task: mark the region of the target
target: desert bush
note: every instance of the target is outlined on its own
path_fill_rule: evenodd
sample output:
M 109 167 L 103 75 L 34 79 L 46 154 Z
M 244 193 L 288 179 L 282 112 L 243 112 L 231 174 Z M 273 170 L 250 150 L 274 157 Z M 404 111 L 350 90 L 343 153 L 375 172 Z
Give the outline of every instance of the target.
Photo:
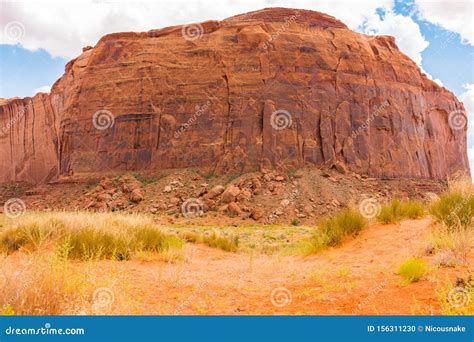
M 444 254 L 451 253 L 458 264 L 466 264 L 468 253 L 470 249 L 474 244 L 474 232 L 468 229 L 464 229 L 458 226 L 457 228 L 449 228 L 444 225 L 434 228 L 428 236 L 429 243 L 432 247 L 433 252 L 437 254 Z
M 340 244 L 344 236 L 357 235 L 367 224 L 367 220 L 358 212 L 351 209 L 345 209 L 333 217 L 324 219 L 319 223 L 316 231 L 311 239 L 313 246 L 312 250 L 317 251 L 332 246 L 336 246 Z
M 383 205 L 377 217 L 378 221 L 379 221 L 385 224 L 398 222 L 403 219 L 415 219 L 423 216 L 424 211 L 423 206 L 420 202 L 414 201 L 410 201 L 404 202 L 397 199 L 393 199 L 389 204 Z
M 424 260 L 417 258 L 412 257 L 406 260 L 400 265 L 397 273 L 401 276 L 408 282 L 416 282 L 420 280 L 428 272 L 428 268 L 427 264 Z
M 125 215 L 114 213 L 82 213 L 78 212 L 72 213 L 59 212 L 55 213 L 30 213 L 7 223 L 13 225 L 0 231 L 0 249 L 8 254 L 20 249 L 33 251 L 38 249 L 47 242 L 54 242 L 59 254 L 63 258 L 86 260 L 108 258 L 119 260 L 128 260 L 135 252 L 144 251 L 160 253 L 167 252 L 172 249 L 180 249 L 184 243 L 176 237 L 162 233 L 152 222 L 148 217 L 139 215 Z
M 213 232 L 212 234 L 207 236 L 203 236 L 203 240 L 202 241 L 209 246 L 214 248 L 218 248 L 221 249 L 225 251 L 234 252 L 238 250 L 239 243 L 239 239 L 238 236 L 224 236 Z
M 471 315 L 474 311 L 474 273 L 469 273 L 466 278 L 457 278 L 456 282 L 452 282 L 448 279 L 436 287 L 436 292 L 437 298 L 441 308 L 441 313 L 445 315 Z
M 294 219 L 291 220 L 291 225 L 294 226 L 299 226 L 300 222 L 299 220 L 294 218 Z
M 457 227 L 466 228 L 470 226 L 474 212 L 474 197 L 472 193 L 459 191 L 460 190 L 451 190 L 446 193 L 441 195 L 439 199 L 432 204 L 430 208 L 430 213 L 436 221 L 449 229 L 456 229 Z
M 189 242 L 196 243 L 203 243 L 213 248 L 218 248 L 224 250 L 224 251 L 235 252 L 239 249 L 239 239 L 238 235 L 234 235 L 228 236 L 214 232 L 210 234 L 201 234 L 185 231 L 180 233 L 180 237 Z

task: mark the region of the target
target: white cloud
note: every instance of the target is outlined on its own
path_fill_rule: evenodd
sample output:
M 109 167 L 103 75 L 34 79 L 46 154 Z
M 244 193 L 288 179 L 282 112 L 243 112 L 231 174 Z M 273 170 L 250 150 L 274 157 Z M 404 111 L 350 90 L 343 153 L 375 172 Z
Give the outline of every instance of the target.
M 432 80 L 440 86 L 444 86 L 441 80 L 437 78 Z
M 472 20 L 474 12 L 474 2 L 467 0 L 452 0 L 448 1 L 420 0 L 415 0 L 415 4 L 417 11 L 417 13 L 420 18 L 440 26 L 449 31 L 460 34 L 462 41 L 471 45 L 474 45 L 474 30 L 472 24 Z
M 37 88 L 33 91 L 33 95 L 34 95 L 40 92 L 45 93 L 49 93 L 51 89 L 51 86 L 45 85 L 46 86 L 42 86 L 38 88 Z
M 469 147 L 474 148 L 474 84 L 466 84 L 462 86 L 466 91 L 459 96 L 459 100 L 463 102 L 465 108 L 468 115 L 468 131 L 467 136 L 468 134 L 467 141 Z M 474 158 L 470 159 L 474 164 Z
M 126 31 L 142 31 L 187 23 L 214 19 L 221 20 L 230 16 L 268 7 L 293 7 L 320 11 L 332 15 L 346 23 L 350 29 L 356 29 L 365 22 L 377 19 L 376 8 L 383 8 L 389 11 L 393 6 L 393 0 L 374 0 L 358 1 L 356 5 L 351 0 L 325 0 L 316 2 L 309 0 L 263 0 L 243 1 L 221 0 L 217 6 L 215 0 L 188 1 L 176 0 L 139 1 L 141 2 L 96 0 L 79 2 L 75 1 L 44 1 L 39 0 L 26 2 L 2 2 L 2 14 L 0 18 L 0 43 L 7 44 L 19 43 L 25 48 L 31 50 L 42 48 L 49 52 L 53 57 L 59 56 L 69 58 L 73 58 L 80 54 L 83 46 L 95 45 L 99 38 L 108 33 Z M 18 30 L 7 30 L 6 26 L 11 23 L 20 24 L 13 27 Z
M 421 52 L 428 47 L 429 43 L 424 38 L 417 23 L 410 17 L 408 17 L 388 11 L 382 20 L 377 17 L 370 18 L 371 20 L 367 21 L 365 29 L 367 33 L 386 35 L 391 35 L 396 37 L 396 42 L 401 51 L 408 55 L 412 59 L 421 67 L 422 57 Z
M 311 0 L 261 0 L 245 1 L 221 0 L 217 7 L 215 0 L 188 1 L 174 0 L 140 1 L 142 2 L 95 0 L 78 2 L 33 0 L 28 2 L 2 2 L 2 14 L 0 18 L 0 43 L 9 44 L 19 43 L 25 48 L 31 50 L 44 49 L 54 57 L 74 58 L 81 53 L 82 47 L 95 44 L 104 35 L 111 32 L 142 31 L 193 22 L 203 21 L 212 19 L 221 20 L 230 16 L 268 7 L 288 7 L 315 10 L 329 14 L 344 22 L 351 29 L 369 34 L 394 35 L 400 49 L 417 63 L 421 68 L 422 62 L 421 53 L 429 44 L 422 35 L 419 27 L 413 19 L 393 12 L 394 0 L 370 0 L 353 2 L 349 0 L 324 0 L 315 2 Z M 380 12 L 384 13 L 383 19 L 379 17 Z

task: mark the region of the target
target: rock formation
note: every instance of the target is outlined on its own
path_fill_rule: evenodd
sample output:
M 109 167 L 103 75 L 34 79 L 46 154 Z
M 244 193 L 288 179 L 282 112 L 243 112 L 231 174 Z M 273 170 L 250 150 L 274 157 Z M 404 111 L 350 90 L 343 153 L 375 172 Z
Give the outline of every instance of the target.
M 443 179 L 459 171 L 469 173 L 466 145 L 465 109 L 452 93 L 427 78 L 411 59 L 399 51 L 393 37 L 365 35 L 353 32 L 334 17 L 311 11 L 275 8 L 240 15 L 223 20 L 167 28 L 141 33 L 117 33 L 106 35 L 93 47 L 85 47 L 81 55 L 67 64 L 64 75 L 53 85 L 50 95 L 41 93 L 31 98 L 0 100 L 0 182 L 21 181 L 40 183 L 70 174 L 105 171 L 202 167 L 211 168 L 216 172 L 243 172 L 269 166 L 296 168 L 306 165 L 335 166 L 375 177 L 405 177 Z

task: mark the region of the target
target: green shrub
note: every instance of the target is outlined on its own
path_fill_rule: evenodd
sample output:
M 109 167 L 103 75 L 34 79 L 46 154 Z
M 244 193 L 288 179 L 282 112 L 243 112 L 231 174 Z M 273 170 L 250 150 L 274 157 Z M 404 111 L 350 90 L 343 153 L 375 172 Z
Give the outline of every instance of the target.
M 203 243 L 213 248 L 217 248 L 221 249 L 225 251 L 234 252 L 238 250 L 239 244 L 239 239 L 238 235 L 227 236 L 222 234 L 217 234 L 216 232 L 212 232 L 212 234 L 200 234 L 193 232 L 188 231 L 184 231 L 179 234 L 179 236 L 188 242 L 195 243 Z
M 311 239 L 314 246 L 314 250 L 319 250 L 331 246 L 336 246 L 340 244 L 344 236 L 357 235 L 367 224 L 367 220 L 358 212 L 349 209 L 345 209 L 333 217 L 325 219 L 318 224 L 318 228 Z
M 11 253 L 21 248 L 24 248 L 31 251 L 38 249 L 48 240 L 55 236 L 59 235 L 63 232 L 64 227 L 61 223 L 54 219 L 50 219 L 45 222 L 45 224 L 40 224 L 33 222 L 21 223 L 13 228 L 8 230 L 0 235 L 0 249 L 7 253 Z
M 397 222 L 403 219 L 415 219 L 423 216 L 424 213 L 423 206 L 420 202 L 414 201 L 410 201 L 404 202 L 394 198 L 391 202 L 383 206 L 382 207 L 377 219 L 384 224 L 393 223 Z
M 158 182 L 158 178 L 154 177 L 149 177 L 143 176 L 139 174 L 134 174 L 133 177 L 137 180 L 143 185 L 145 186 L 150 184 L 154 184 Z
M 430 213 L 438 223 L 445 225 L 448 229 L 454 229 L 458 227 L 466 228 L 470 226 L 474 212 L 474 197 L 470 194 L 464 194 L 460 192 L 449 192 L 439 196 L 441 197 L 430 206 Z
M 212 233 L 211 235 L 202 237 L 202 242 L 205 242 L 204 243 L 211 247 L 221 249 L 225 251 L 234 252 L 238 250 L 239 240 L 238 236 L 232 236 L 228 237 L 216 234 L 217 233 Z
M 291 224 L 293 226 L 298 226 L 300 223 L 301 222 L 297 219 L 292 219 Z
M 404 261 L 400 266 L 397 273 L 401 276 L 408 282 L 417 282 L 427 273 L 428 269 L 427 263 L 424 260 L 412 257 Z

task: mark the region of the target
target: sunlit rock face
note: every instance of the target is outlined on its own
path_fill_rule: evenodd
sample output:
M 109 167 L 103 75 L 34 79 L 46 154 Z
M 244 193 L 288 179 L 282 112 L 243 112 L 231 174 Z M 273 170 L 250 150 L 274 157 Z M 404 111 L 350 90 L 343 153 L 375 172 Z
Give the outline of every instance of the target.
M 469 173 L 466 145 L 466 129 L 464 107 L 452 93 L 428 79 L 413 62 L 397 48 L 394 38 L 386 36 L 369 36 L 353 32 L 335 18 L 318 12 L 276 8 L 244 14 L 221 21 L 210 21 L 193 25 L 172 27 L 141 33 L 117 33 L 104 36 L 94 48 L 89 47 L 77 58 L 68 63 L 64 75 L 55 83 L 50 94 L 38 94 L 32 98 L 0 100 L 0 182 L 23 181 L 38 183 L 54 180 L 59 176 L 85 172 L 202 167 L 211 168 L 218 172 L 243 172 L 271 166 L 293 168 L 311 165 L 320 166 L 344 165 L 349 170 L 377 177 L 404 177 L 444 179 L 458 172 Z

